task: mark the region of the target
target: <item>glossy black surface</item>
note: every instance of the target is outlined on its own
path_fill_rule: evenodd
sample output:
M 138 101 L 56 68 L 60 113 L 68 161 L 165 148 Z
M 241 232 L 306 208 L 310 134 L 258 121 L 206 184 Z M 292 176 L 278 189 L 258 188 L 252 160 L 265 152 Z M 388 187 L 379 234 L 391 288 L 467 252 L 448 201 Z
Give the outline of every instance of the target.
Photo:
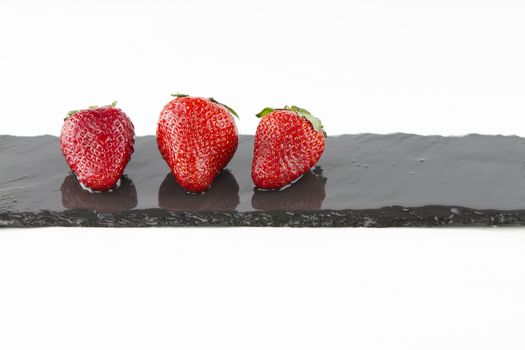
M 218 177 L 209 191 L 200 195 L 186 194 L 174 179 L 159 153 L 153 136 L 137 137 L 134 154 L 119 188 L 111 193 L 92 194 L 82 190 L 62 158 L 56 136 L 25 137 L 0 136 L 0 227 L 54 226 L 184 226 L 188 225 L 235 226 L 426 226 L 449 225 L 500 225 L 525 223 L 525 139 L 513 136 L 494 136 L 470 135 L 463 137 L 422 136 L 402 134 L 377 135 L 362 134 L 328 137 L 326 150 L 318 165 L 289 188 L 278 192 L 254 190 L 250 175 L 254 136 L 241 136 L 238 151 L 226 170 Z

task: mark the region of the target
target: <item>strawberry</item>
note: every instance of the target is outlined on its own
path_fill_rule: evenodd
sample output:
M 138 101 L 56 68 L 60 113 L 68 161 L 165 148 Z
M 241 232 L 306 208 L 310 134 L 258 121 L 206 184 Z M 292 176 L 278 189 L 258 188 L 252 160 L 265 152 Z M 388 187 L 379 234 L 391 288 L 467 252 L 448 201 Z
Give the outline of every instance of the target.
M 238 146 L 238 134 L 233 115 L 238 116 L 232 109 L 211 98 L 193 97 L 177 94 L 162 110 L 159 118 L 157 132 L 157 144 L 162 156 L 170 168 L 177 182 L 187 191 L 195 193 L 203 192 L 211 186 L 214 179 L 229 162 L 233 156 Z
M 60 140 L 61 149 L 67 163 L 83 188 L 89 190 L 99 192 L 109 191 L 116 187 L 134 150 L 134 127 L 131 121 L 121 109 L 115 107 L 116 101 L 113 104 L 101 107 L 95 106 L 82 110 L 69 112 L 63 124 Z
M 254 144 L 254 156 L 252 166 L 252 179 L 257 188 L 276 190 L 294 182 L 316 164 L 324 151 L 326 134 L 319 119 L 313 117 L 311 113 L 304 109 L 294 106 L 286 106 L 282 109 L 265 108 L 256 116 L 262 119 L 257 128 Z

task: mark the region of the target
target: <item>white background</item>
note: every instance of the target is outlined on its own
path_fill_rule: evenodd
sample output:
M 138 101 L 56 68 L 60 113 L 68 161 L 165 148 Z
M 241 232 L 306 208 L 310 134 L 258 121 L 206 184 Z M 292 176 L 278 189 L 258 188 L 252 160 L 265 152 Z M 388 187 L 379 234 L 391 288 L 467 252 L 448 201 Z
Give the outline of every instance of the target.
M 138 135 L 153 134 L 160 110 L 174 92 L 214 97 L 236 109 L 242 117 L 238 127 L 242 133 L 254 133 L 258 121 L 253 115 L 265 106 L 299 105 L 309 109 L 323 120 L 329 134 L 397 131 L 431 134 L 497 133 L 525 135 L 525 123 L 519 123 L 525 114 L 525 1 L 489 1 L 294 1 L 274 0 L 253 2 L 224 0 L 220 1 L 38 1 L 0 0 L 0 95 L 2 99 L 2 119 L 1 132 L 21 135 L 58 134 L 64 114 L 69 110 L 118 100 L 135 123 Z
M 174 91 L 214 97 L 236 109 L 242 118 L 237 124 L 241 133 L 254 133 L 258 121 L 252 116 L 263 107 L 293 103 L 306 108 L 322 119 L 329 134 L 395 131 L 444 135 L 473 133 L 525 135 L 525 22 L 525 3 L 521 1 L 226 1 L 0 1 L 0 134 L 35 135 L 46 133 L 58 135 L 64 114 L 69 110 L 116 100 L 134 121 L 138 135 L 153 134 L 160 109 Z M 525 237 L 521 229 L 494 230 L 236 229 L 171 229 L 133 230 L 75 229 L 1 230 L 0 235 L 0 349 L 419 349 L 523 349 L 525 345 Z

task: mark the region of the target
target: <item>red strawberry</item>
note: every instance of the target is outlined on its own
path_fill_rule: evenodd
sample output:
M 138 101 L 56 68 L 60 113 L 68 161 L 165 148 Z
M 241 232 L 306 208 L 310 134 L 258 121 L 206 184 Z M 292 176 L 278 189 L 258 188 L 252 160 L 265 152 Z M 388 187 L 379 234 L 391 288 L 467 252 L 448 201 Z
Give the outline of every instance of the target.
M 134 127 L 131 121 L 121 109 L 115 107 L 116 102 L 110 105 L 100 107 L 96 106 L 83 110 L 69 112 L 63 125 L 60 140 L 62 152 L 68 164 L 82 186 L 93 191 L 108 191 L 115 188 L 134 150 Z
M 262 189 L 279 189 L 295 181 L 316 164 L 324 151 L 326 135 L 319 119 L 315 118 L 307 110 L 294 106 L 281 109 L 264 108 L 257 116 L 262 119 L 259 124 L 256 132 L 254 144 L 254 156 L 252 166 L 252 178 L 255 185 Z
M 177 181 L 185 190 L 197 193 L 202 192 L 210 187 L 214 179 L 229 162 L 233 156 L 238 146 L 238 133 L 232 114 L 238 116 L 231 108 L 219 103 L 212 98 L 190 97 L 186 95 L 172 95 L 177 97 L 168 103 L 161 112 L 157 130 L 157 143 L 161 154 L 170 168 Z

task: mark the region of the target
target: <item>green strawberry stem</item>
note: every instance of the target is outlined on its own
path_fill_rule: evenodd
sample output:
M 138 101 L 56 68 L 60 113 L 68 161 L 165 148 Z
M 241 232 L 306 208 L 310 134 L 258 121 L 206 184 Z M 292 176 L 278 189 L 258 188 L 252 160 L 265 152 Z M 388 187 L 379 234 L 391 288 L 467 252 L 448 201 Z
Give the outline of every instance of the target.
M 313 116 L 310 112 L 303 108 L 294 105 L 290 106 L 286 105 L 284 108 L 276 109 L 268 107 L 265 108 L 260 112 L 255 115 L 259 118 L 262 118 L 276 110 L 287 110 L 292 111 L 296 113 L 300 116 L 308 120 L 316 131 L 321 131 L 326 138 L 327 135 L 323 126 L 320 119 Z
M 238 115 L 235 110 L 234 110 L 230 107 L 220 102 L 219 102 L 212 97 L 209 98 L 209 99 L 211 102 L 219 104 L 226 108 L 230 113 L 238 119 L 240 119 Z
M 255 115 L 259 118 L 262 118 L 268 114 L 274 111 L 275 109 L 273 108 L 267 107 L 265 108 L 260 112 Z
M 68 112 L 67 111 L 67 115 L 64 119 L 64 121 L 75 114 L 81 110 L 72 110 Z M 107 106 L 115 107 L 117 103 L 117 100 L 115 100 L 110 104 Z M 95 109 L 100 107 L 97 105 L 92 105 L 87 107 L 89 108 L 87 109 Z

